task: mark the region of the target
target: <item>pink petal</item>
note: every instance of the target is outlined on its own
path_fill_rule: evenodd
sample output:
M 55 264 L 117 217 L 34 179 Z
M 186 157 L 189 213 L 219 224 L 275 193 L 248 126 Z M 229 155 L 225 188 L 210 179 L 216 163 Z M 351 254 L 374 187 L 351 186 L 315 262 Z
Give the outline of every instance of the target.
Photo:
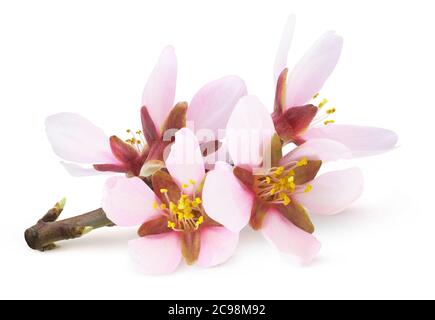
M 333 32 L 327 32 L 317 40 L 314 44 L 306 53 L 294 68 L 288 77 L 287 87 L 286 102 L 287 107 L 301 106 L 307 103 L 314 95 L 320 91 L 323 85 L 337 64 L 341 51 L 343 43 L 342 38 Z
M 253 201 L 253 195 L 241 185 L 237 178 L 234 176 L 232 166 L 220 162 L 216 164 L 215 170 L 208 172 L 205 181 L 202 193 L 203 206 L 208 216 L 220 223 L 229 230 L 233 232 L 238 232 L 248 224 L 250 218 Z
M 294 255 L 300 258 L 303 263 L 307 263 L 314 259 L 320 250 L 321 246 L 320 242 L 311 234 L 304 231 L 295 226 L 287 219 L 282 216 L 279 212 L 274 209 L 270 209 L 267 213 L 261 230 L 266 239 L 274 245 L 283 253 Z
M 247 89 L 243 80 L 236 76 L 228 76 L 209 83 L 199 90 L 192 100 L 188 108 L 187 115 L 187 121 L 193 121 L 195 130 L 205 129 L 214 131 L 214 139 L 219 139 L 218 132 L 219 129 L 224 130 L 229 118 L 239 99 L 247 94 Z
M 281 73 L 287 66 L 287 60 L 288 54 L 293 38 L 295 28 L 296 20 L 295 15 L 290 15 L 287 21 L 282 34 L 280 42 L 275 61 L 274 69 L 275 79 L 276 82 Z
M 153 208 L 153 204 L 156 199 L 154 192 L 140 179 L 136 177 L 132 178 L 128 178 L 123 176 L 115 176 L 108 179 L 105 184 L 102 202 L 102 207 L 109 219 L 119 226 L 137 226 L 159 215 L 159 212 Z
M 348 148 L 344 145 L 340 143 L 333 140 L 325 139 L 311 139 L 297 147 L 290 152 L 281 159 L 281 164 L 285 164 L 290 162 L 299 160 L 304 157 L 308 159 L 317 160 L 321 160 L 324 162 L 350 158 L 352 154 Z
M 305 208 L 312 213 L 324 215 L 331 215 L 339 213 L 351 205 L 354 201 L 358 199 L 362 193 L 363 189 L 363 177 L 359 168 L 352 168 L 344 170 L 329 172 L 318 177 L 310 183 L 312 187 L 311 191 L 307 193 L 299 193 L 294 196 Z
M 110 174 L 112 173 L 106 172 L 102 172 L 94 169 L 94 167 L 87 167 L 83 166 L 73 163 L 61 161 L 61 165 L 65 168 L 70 175 L 76 177 L 82 177 L 100 175 L 105 175 Z
M 212 267 L 223 263 L 227 261 L 234 253 L 238 243 L 239 238 L 239 234 L 231 232 L 226 229 L 222 227 L 209 227 L 201 230 L 201 247 L 199 256 L 197 262 L 198 265 L 204 267 Z
M 174 232 L 171 232 L 163 234 L 143 237 L 141 238 L 129 241 L 129 250 L 133 258 L 140 266 L 141 272 L 148 274 L 166 274 L 174 272 L 180 263 L 182 258 L 180 242 L 178 235 Z
M 109 139 L 102 130 L 94 125 L 89 121 L 78 114 L 70 113 L 60 113 L 47 117 L 45 123 L 47 136 L 55 153 L 60 157 L 67 161 L 92 164 L 105 163 L 115 163 L 119 162 L 112 155 L 109 143 Z
M 174 48 L 169 46 L 163 50 L 157 63 L 152 72 L 144 89 L 142 101 L 142 106 L 146 106 L 149 113 L 156 126 L 157 130 L 159 130 L 168 116 L 170 111 L 174 105 L 175 92 L 176 88 L 177 68 L 177 63 Z
M 263 159 L 263 155 L 270 144 L 271 138 L 275 131 L 274 125 L 268 110 L 259 100 L 256 96 L 249 95 L 241 98 L 231 116 L 228 122 L 226 132 L 227 143 L 229 154 L 236 165 L 242 165 L 259 166 Z
M 397 134 L 390 130 L 374 127 L 347 125 L 334 124 L 326 126 L 310 128 L 304 135 L 302 139 L 313 139 L 324 138 L 334 140 L 343 144 L 352 151 L 352 156 L 356 157 L 373 155 L 388 151 L 394 148 L 396 145 L 398 138 Z
M 205 174 L 205 168 L 203 159 L 198 141 L 194 133 L 190 130 L 186 128 L 182 128 L 175 133 L 175 141 L 171 147 L 171 150 L 165 162 L 168 170 L 170 174 L 179 185 L 188 184 L 190 180 L 196 181 L 196 188 L 201 184 Z M 193 185 L 186 189 L 187 192 L 193 192 Z

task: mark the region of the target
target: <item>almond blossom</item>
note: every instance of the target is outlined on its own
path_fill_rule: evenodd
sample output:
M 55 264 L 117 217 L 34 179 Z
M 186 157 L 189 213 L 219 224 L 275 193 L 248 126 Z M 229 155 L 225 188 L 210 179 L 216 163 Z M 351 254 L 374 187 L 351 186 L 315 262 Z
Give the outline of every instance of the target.
M 327 215 L 339 213 L 345 209 L 359 197 L 362 191 L 363 179 L 359 169 L 354 168 L 317 175 L 324 161 L 336 160 L 351 151 L 339 143 L 325 139 L 314 139 L 296 148 L 283 157 L 281 139 L 275 134 L 273 122 L 265 106 L 255 96 L 246 96 L 239 101 L 228 122 L 227 129 L 228 150 L 234 162 L 235 167 L 225 163 L 218 163 L 213 171 L 209 172 L 205 181 L 202 195 L 205 209 L 209 217 L 219 222 L 230 231 L 237 232 L 249 223 L 253 229 L 262 231 L 263 235 L 279 249 L 285 253 L 296 255 L 304 262 L 308 262 L 314 258 L 320 249 L 320 243 L 313 235 L 314 227 L 310 220 L 308 213 Z M 242 135 L 247 133 L 250 139 L 250 148 L 243 149 L 246 144 L 240 144 Z M 270 152 L 270 167 L 261 166 L 266 161 L 265 150 Z M 269 143 L 269 148 L 264 145 Z
M 205 129 L 211 130 L 218 138 L 218 130 L 224 128 L 232 110 L 240 97 L 246 95 L 247 90 L 243 80 L 236 76 L 228 76 L 208 83 L 198 91 L 191 101 L 190 106 L 185 102 L 174 104 L 177 74 L 177 61 L 173 47 L 166 47 L 162 52 L 159 59 L 150 76 L 143 92 L 142 107 L 140 112 L 142 123 L 142 130 L 127 130 L 128 139 L 123 140 L 116 136 L 107 136 L 104 131 L 80 115 L 72 113 L 61 113 L 50 116 L 46 121 L 46 133 L 55 153 L 65 161 L 61 162 L 72 175 L 80 176 L 91 175 L 100 172 L 121 172 L 131 176 L 148 175 L 163 165 L 163 151 L 173 140 L 173 136 L 176 131 L 190 123 L 196 130 Z
M 287 58 L 293 36 L 295 24 L 295 16 L 290 16 L 285 27 L 277 54 L 274 69 L 276 84 L 276 91 L 273 118 L 277 132 L 286 143 L 291 142 L 299 145 L 308 140 L 316 138 L 325 138 L 334 140 L 343 144 L 351 150 L 353 157 L 362 156 L 367 156 L 387 151 L 395 147 L 398 138 L 394 132 L 386 129 L 373 127 L 336 124 L 330 118 L 337 110 L 332 107 L 327 107 L 328 99 L 319 99 L 319 93 L 327 79 L 334 69 L 340 56 L 344 39 L 332 31 L 327 32 L 320 37 L 305 54 L 294 67 L 292 71 L 288 73 L 287 64 Z
M 196 264 L 203 267 L 211 267 L 222 263 L 229 259 L 235 250 L 238 240 L 239 234 L 229 230 L 208 216 L 202 198 L 202 185 L 206 175 L 204 162 L 198 141 L 193 132 L 184 127 L 175 134 L 175 142 L 172 146 L 166 162 L 167 170 L 160 170 L 154 173 L 151 178 L 151 187 L 138 177 L 129 178 L 125 177 L 112 177 L 106 182 L 103 200 L 103 208 L 109 219 L 119 226 L 140 226 L 138 232 L 140 238 L 129 241 L 129 248 L 132 255 L 144 273 L 157 274 L 169 273 L 175 271 L 183 257 L 187 264 Z

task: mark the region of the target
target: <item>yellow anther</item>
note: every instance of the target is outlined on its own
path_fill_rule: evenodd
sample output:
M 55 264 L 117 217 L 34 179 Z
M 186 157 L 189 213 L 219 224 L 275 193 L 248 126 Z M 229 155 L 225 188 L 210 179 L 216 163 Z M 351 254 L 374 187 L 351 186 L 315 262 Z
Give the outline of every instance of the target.
M 174 222 L 170 221 L 169 220 L 167 226 L 169 227 L 167 228 L 174 229 L 176 225 L 175 224 Z
M 315 95 L 311 98 L 314 99 L 315 99 L 319 97 L 319 93 L 318 93 L 314 94 Z
M 204 217 L 202 216 L 201 215 L 195 223 L 196 227 L 199 227 L 204 221 Z
M 286 194 L 282 194 L 281 199 L 282 197 L 283 203 L 283 204 L 287 206 L 289 203 L 290 205 L 291 200 Z
M 139 145 L 142 144 L 142 141 L 138 140 L 135 142 Z
M 127 133 L 131 133 L 131 129 L 127 129 L 126 131 Z
M 161 188 L 160 190 L 160 194 L 161 193 L 163 194 L 168 193 L 168 189 L 164 188 Z
M 327 110 L 326 113 L 328 114 L 332 114 L 336 112 L 336 108 L 331 108 Z
M 135 134 L 141 135 L 143 133 L 141 132 L 143 131 L 139 130 L 135 132 L 137 133 Z
M 196 181 L 191 179 L 190 178 L 189 182 L 191 185 L 195 185 L 196 183 Z
M 308 164 L 308 162 L 307 158 L 303 157 L 305 158 L 303 158 L 297 162 L 297 167 L 299 167 L 304 166 Z
M 284 171 L 284 167 L 279 167 L 274 171 L 274 175 L 276 176 L 280 176 Z
M 190 186 L 188 184 L 184 183 L 183 182 L 182 187 L 184 189 L 186 189 Z
M 328 100 L 327 99 L 323 99 L 319 104 L 318 108 L 322 108 L 324 106 L 328 103 Z
M 168 209 L 167 208 L 166 204 L 162 203 L 161 205 L 160 203 L 160 209 L 164 210 Z
M 175 204 L 176 203 L 170 202 L 169 207 L 171 212 L 175 212 L 177 207 Z
M 196 197 L 195 200 L 196 203 L 201 204 L 202 202 L 202 200 L 198 197 Z
M 266 183 L 269 184 L 271 183 L 271 179 L 268 175 L 265 179 Z
M 308 184 L 305 189 L 304 192 L 307 193 L 311 191 L 312 190 L 312 186 L 309 184 Z
M 324 120 L 324 125 L 326 125 L 331 124 L 336 122 L 333 120 L 326 120 L 325 122 Z
M 157 202 L 155 201 L 154 200 L 152 207 L 153 205 L 153 209 L 157 209 L 159 206 Z

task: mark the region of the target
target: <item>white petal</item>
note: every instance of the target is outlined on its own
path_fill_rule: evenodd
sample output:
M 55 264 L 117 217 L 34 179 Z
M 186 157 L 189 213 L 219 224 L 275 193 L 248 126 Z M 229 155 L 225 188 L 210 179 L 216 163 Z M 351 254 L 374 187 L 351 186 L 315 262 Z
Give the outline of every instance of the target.
M 293 38 L 295 28 L 296 20 L 296 15 L 289 15 L 288 19 L 284 28 L 275 61 L 274 69 L 275 81 L 278 79 L 281 73 L 287 66 L 287 60 L 288 54 Z
M 106 163 L 115 163 L 119 162 L 113 156 L 110 148 L 109 139 L 102 130 L 91 123 L 91 122 L 77 114 L 71 113 L 60 113 L 48 117 L 45 122 L 47 136 L 51 144 L 54 151 L 57 155 L 65 160 L 73 162 L 93 164 Z

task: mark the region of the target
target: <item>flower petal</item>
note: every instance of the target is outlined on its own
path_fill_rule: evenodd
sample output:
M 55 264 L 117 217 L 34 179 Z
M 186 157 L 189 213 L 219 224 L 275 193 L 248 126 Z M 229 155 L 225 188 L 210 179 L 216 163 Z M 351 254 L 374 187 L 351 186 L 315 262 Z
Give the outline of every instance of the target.
M 112 155 L 109 143 L 109 139 L 102 130 L 94 125 L 89 121 L 78 114 L 70 113 L 60 113 L 47 117 L 45 123 L 47 136 L 55 153 L 65 160 L 73 162 L 93 164 L 102 163 L 115 163 L 119 162 Z
M 240 165 L 259 166 L 263 159 L 263 155 L 270 145 L 271 140 L 275 130 L 273 122 L 268 110 L 260 101 L 256 96 L 249 95 L 241 98 L 238 103 L 229 120 L 227 125 L 226 134 L 228 150 L 232 159 L 236 165 Z
M 288 77 L 287 87 L 286 104 L 287 107 L 301 106 L 307 103 L 315 94 L 319 92 L 325 82 L 335 67 L 337 63 L 342 49 L 343 41 L 341 37 L 330 31 L 319 38 L 296 65 Z
M 149 113 L 156 126 L 159 131 L 174 104 L 177 74 L 177 62 L 174 47 L 168 46 L 163 50 L 157 63 L 152 72 L 144 89 L 142 101 L 142 106 L 146 106 Z
M 61 165 L 65 168 L 70 175 L 76 177 L 82 177 L 99 175 L 106 174 L 106 175 L 111 173 L 108 172 L 104 172 L 96 170 L 94 167 L 87 167 L 83 166 L 73 163 L 69 162 L 61 161 Z
M 187 121 L 193 121 L 194 125 L 195 131 L 202 129 L 213 130 L 214 134 L 214 139 L 218 139 L 218 129 L 225 129 L 229 118 L 239 99 L 247 94 L 247 89 L 243 80 L 236 76 L 228 76 L 209 83 L 202 87 L 193 98 L 187 112 Z
M 108 179 L 105 184 L 102 203 L 102 207 L 109 219 L 119 226 L 135 226 L 140 225 L 145 222 L 160 215 L 158 211 L 153 208 L 153 204 L 156 199 L 154 193 L 140 178 L 115 177 L 117 176 Z
M 283 164 L 299 160 L 304 157 L 311 160 L 322 160 L 322 162 L 335 161 L 341 159 L 346 159 L 351 157 L 351 152 L 345 145 L 333 140 L 327 139 L 318 139 L 314 138 L 307 141 L 298 147 L 294 149 L 281 159 L 280 163 Z
M 238 232 L 248 224 L 250 218 L 253 201 L 253 196 L 248 190 L 244 188 L 234 175 L 232 167 L 219 161 L 216 165 L 215 170 L 208 172 L 205 181 L 202 193 L 203 205 L 206 212 L 212 219 L 220 223 L 229 230 L 233 232 Z
M 280 42 L 275 61 L 274 70 L 275 80 L 278 79 L 282 71 L 286 68 L 287 64 L 287 60 L 288 54 L 293 38 L 295 28 L 296 20 L 296 15 L 290 15 L 287 21 L 282 34 Z
M 148 274 L 166 274 L 174 272 L 180 263 L 182 258 L 179 238 L 175 232 L 172 232 L 163 234 L 148 236 L 129 241 L 129 250 L 133 258 L 140 266 L 141 272 Z
M 238 242 L 239 238 L 239 234 L 231 232 L 226 229 L 222 227 L 209 227 L 201 229 L 201 246 L 199 256 L 197 262 L 198 265 L 204 267 L 212 267 L 223 263 L 227 261 L 234 253 L 236 249 Z
M 319 176 L 310 183 L 312 187 L 311 191 L 307 193 L 303 193 L 295 194 L 294 196 L 297 200 L 299 202 L 312 213 L 324 215 L 331 215 L 339 213 L 345 209 L 361 195 L 363 188 L 363 177 L 359 168 L 352 168 L 344 170 L 329 172 Z
M 193 192 L 195 186 L 189 183 L 190 179 L 196 182 L 196 188 L 202 181 L 205 174 L 205 169 L 204 162 L 199 144 L 197 139 L 192 131 L 186 128 L 183 128 L 175 133 L 175 141 L 171 148 L 171 150 L 165 162 L 168 170 L 170 174 L 180 187 L 184 184 L 189 185 L 189 188 L 185 188 L 186 192 L 191 193 Z
M 267 214 L 262 229 L 261 228 L 263 234 L 268 241 L 277 247 L 281 252 L 299 257 L 303 263 L 309 263 L 317 255 L 321 247 L 320 243 L 313 235 L 298 228 L 282 216 L 279 212 L 274 209 L 270 209 Z
M 303 136 L 303 139 L 309 140 L 312 139 L 324 138 L 334 140 L 346 146 L 351 152 L 354 157 L 368 156 L 377 154 L 388 151 L 394 148 L 396 145 L 398 138 L 397 134 L 390 130 L 374 127 L 349 125 L 333 124 L 327 126 L 310 128 Z

